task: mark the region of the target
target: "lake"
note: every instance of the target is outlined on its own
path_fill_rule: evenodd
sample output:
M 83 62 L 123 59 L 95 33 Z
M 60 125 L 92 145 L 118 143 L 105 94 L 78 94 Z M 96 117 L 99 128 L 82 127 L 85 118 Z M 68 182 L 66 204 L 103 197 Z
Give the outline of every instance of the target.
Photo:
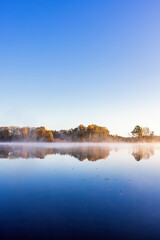
M 0 239 L 64 239 L 159 239 L 160 233 L 160 144 L 69 144 L 59 143 L 44 144 L 29 143 L 25 144 L 1 143 L 0 146 Z

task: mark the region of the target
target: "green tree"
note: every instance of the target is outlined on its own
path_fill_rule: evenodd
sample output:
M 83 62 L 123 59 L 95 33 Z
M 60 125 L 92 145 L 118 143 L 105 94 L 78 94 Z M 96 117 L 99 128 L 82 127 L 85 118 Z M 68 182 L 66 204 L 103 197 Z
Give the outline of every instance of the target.
M 136 125 L 132 132 L 131 132 L 134 137 L 138 137 L 139 139 L 143 137 L 142 136 L 143 131 L 142 127 L 141 127 L 138 125 Z

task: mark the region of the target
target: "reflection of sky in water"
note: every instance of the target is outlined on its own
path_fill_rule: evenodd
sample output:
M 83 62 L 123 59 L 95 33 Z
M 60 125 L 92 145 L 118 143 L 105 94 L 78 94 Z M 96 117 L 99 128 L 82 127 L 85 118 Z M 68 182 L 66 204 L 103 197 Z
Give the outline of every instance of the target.
M 111 149 L 109 156 L 105 160 L 91 161 L 86 160 L 79 161 L 69 155 L 62 155 L 56 154 L 46 155 L 45 159 L 27 159 L 19 158 L 15 160 L 5 159 L 0 159 L 0 191 L 1 195 L 0 200 L 0 235 L 1 239 L 11 239 L 11 235 L 18 239 L 33 238 L 38 237 L 42 239 L 53 238 L 57 239 L 62 238 L 67 239 L 79 237 L 86 239 L 108 238 L 131 239 L 159 239 L 160 229 L 159 231 L 160 213 L 159 203 L 160 195 L 160 150 L 158 144 L 156 147 L 152 146 L 154 152 L 147 161 L 145 158 L 140 161 L 136 161 L 133 155 L 133 147 L 128 146 L 117 149 Z

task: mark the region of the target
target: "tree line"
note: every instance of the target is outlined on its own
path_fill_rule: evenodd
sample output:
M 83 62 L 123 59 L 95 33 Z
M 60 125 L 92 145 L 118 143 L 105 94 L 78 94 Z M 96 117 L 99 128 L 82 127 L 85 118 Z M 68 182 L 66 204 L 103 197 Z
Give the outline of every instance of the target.
M 52 131 L 50 130 L 46 130 L 45 127 L 34 128 L 26 127 L 21 128 L 17 127 L 1 127 L 0 130 L 0 141 L 38 141 L 51 142 L 54 140 Z
M 106 141 L 109 136 L 109 131 L 107 128 L 98 126 L 93 124 L 92 125 L 88 125 L 86 128 L 84 125 L 80 125 L 76 128 L 67 130 L 53 131 L 53 135 L 55 139 L 59 139 L 67 141 L 80 142 L 93 142 Z
M 153 131 L 152 131 L 147 127 L 142 127 L 138 125 L 131 131 L 131 136 L 129 137 L 124 137 L 116 135 L 111 135 L 108 129 L 105 127 L 98 126 L 94 124 L 93 124 L 86 127 L 84 125 L 80 125 L 77 127 L 73 129 L 56 131 L 57 130 L 48 130 L 44 127 L 33 128 L 29 127 L 22 127 L 24 128 L 16 127 L 0 127 L 0 141 L 29 141 L 50 142 L 57 141 L 80 142 L 136 142 L 141 141 L 139 142 L 156 141 L 160 141 L 160 136 L 155 136 Z

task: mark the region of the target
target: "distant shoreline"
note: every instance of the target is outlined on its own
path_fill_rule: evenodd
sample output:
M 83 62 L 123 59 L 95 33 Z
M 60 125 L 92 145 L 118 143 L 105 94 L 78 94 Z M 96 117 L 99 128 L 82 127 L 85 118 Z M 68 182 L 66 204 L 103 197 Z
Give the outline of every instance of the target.
M 160 144 L 160 141 L 154 142 L 139 142 L 141 141 L 133 142 L 68 142 L 62 141 L 44 142 L 29 142 L 21 141 L 15 142 L 17 141 L 4 142 L 0 141 L 0 145 L 3 146 L 7 145 L 12 146 L 10 145 L 21 146 L 28 146 L 35 147 L 33 146 L 37 147 L 48 146 L 70 146 L 68 147 L 73 146 L 101 146 L 118 145 L 122 145 L 120 146 L 127 145 L 149 145 Z
M 155 136 L 153 131 L 152 131 L 147 127 L 141 127 L 137 124 L 131 132 L 131 136 L 127 137 L 116 135 L 111 135 L 109 130 L 105 127 L 103 127 L 92 124 L 85 127 L 84 125 L 80 125 L 76 128 L 67 130 L 59 130 L 61 131 L 53 130 L 48 130 L 44 127 L 36 127 L 38 128 L 30 127 L 25 127 L 19 128 L 21 127 L 0 127 L 0 142 L 42 142 L 75 143 L 132 143 L 160 143 L 160 136 Z

